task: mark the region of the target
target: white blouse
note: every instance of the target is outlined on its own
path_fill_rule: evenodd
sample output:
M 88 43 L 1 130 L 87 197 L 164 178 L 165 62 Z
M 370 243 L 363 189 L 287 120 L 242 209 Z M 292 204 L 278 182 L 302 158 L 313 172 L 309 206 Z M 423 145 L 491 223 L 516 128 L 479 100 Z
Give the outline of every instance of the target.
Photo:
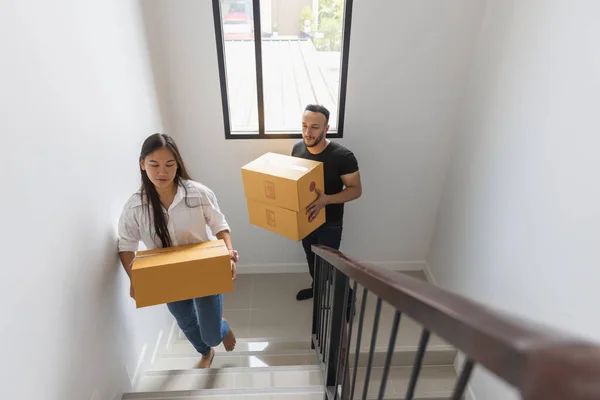
M 189 180 L 182 180 L 174 199 L 168 210 L 162 209 L 167 215 L 168 229 L 174 246 L 193 244 L 214 240 L 216 233 L 230 229 L 228 223 L 219 208 L 215 194 L 207 187 L 197 182 Z M 152 249 L 162 247 L 161 239 L 155 233 L 154 224 L 148 213 L 148 209 L 142 202 L 141 190 L 129 198 L 125 205 L 118 224 L 118 252 L 137 252 L 139 245 L 139 241 L 143 242 L 147 249 Z

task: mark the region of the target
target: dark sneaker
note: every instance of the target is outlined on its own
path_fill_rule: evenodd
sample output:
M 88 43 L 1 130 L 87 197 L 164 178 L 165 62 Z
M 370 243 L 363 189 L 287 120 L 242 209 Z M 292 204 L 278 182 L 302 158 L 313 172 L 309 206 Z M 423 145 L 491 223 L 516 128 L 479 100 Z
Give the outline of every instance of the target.
M 309 289 L 303 289 L 299 291 L 296 297 L 297 300 L 300 301 L 311 299 L 313 298 L 313 289 L 311 288 L 307 288 Z

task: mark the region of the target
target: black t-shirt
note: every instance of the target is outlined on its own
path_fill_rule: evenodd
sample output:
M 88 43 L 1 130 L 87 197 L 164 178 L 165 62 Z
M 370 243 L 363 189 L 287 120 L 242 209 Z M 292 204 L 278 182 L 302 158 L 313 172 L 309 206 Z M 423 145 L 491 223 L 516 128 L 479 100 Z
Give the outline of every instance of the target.
M 353 173 L 359 170 L 357 161 L 353 153 L 337 142 L 330 142 L 326 148 L 319 154 L 314 154 L 310 153 L 303 141 L 295 144 L 292 151 L 292 156 L 323 162 L 324 166 L 324 175 L 325 195 L 331 195 L 339 193 L 345 188 L 340 176 Z M 326 222 L 342 222 L 344 210 L 344 204 L 331 204 L 326 206 Z

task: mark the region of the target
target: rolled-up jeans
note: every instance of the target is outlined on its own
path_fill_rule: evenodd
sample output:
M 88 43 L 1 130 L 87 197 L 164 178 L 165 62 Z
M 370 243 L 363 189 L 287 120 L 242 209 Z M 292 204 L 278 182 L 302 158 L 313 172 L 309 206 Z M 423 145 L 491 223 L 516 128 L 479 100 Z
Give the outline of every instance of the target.
M 221 343 L 228 333 L 230 328 L 227 322 L 222 319 L 223 313 L 223 294 L 209 296 L 170 303 L 166 304 L 169 310 L 176 320 L 178 325 L 186 337 L 197 351 L 204 356 L 210 355 L 211 348 L 217 346 Z

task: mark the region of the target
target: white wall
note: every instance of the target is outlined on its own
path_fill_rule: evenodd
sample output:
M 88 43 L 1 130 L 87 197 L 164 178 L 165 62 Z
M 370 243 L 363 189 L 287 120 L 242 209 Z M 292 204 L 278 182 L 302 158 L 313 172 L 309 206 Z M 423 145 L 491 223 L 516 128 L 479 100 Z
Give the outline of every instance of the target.
M 493 306 L 600 342 L 600 322 L 593 311 L 599 302 L 600 179 L 600 116 L 598 109 L 600 102 L 600 2 L 581 0 L 489 0 L 465 103 L 459 125 L 455 151 L 445 186 L 429 260 L 435 278 L 442 286 Z M 515 398 L 488 375 L 478 374 L 472 383 L 477 399 L 493 400 Z
M 76 0 L 55 2 L 41 1 L 9 0 L 0 4 L 0 47 L 3 51 L 0 66 L 0 133 L 3 145 L 0 163 L 3 179 L 0 200 L 1 217 L 0 266 L 0 340 L 2 348 L 0 399 L 86 400 L 98 389 L 99 400 L 117 399 L 130 385 L 128 374 L 134 374 L 143 345 L 151 352 L 159 331 L 170 327 L 170 316 L 161 308 L 137 310 L 129 296 L 128 281 L 116 259 L 116 222 L 126 198 L 138 187 L 137 156 L 144 137 L 162 129 L 148 58 L 138 2 L 115 0 L 88 2 Z
M 409 1 L 355 0 L 351 43 L 345 137 L 342 142 L 357 154 L 362 173 L 364 193 L 361 199 L 347 206 L 342 250 L 364 260 L 393 264 L 425 260 L 441 190 L 448 145 L 449 127 L 464 85 L 469 56 L 480 21 L 483 6 L 476 0 L 431 1 L 413 0 Z M 233 229 L 234 242 L 242 257 L 240 271 L 249 266 L 296 264 L 303 265 L 304 259 L 300 245 L 249 225 L 239 168 L 266 151 L 289 153 L 294 142 L 289 140 L 267 140 L 225 141 L 224 134 L 211 2 L 147 0 L 144 5 L 150 47 L 160 95 L 169 101 L 162 107 L 169 118 L 170 133 L 176 138 L 195 177 L 214 189 Z M 374 240 L 377 233 L 383 238 Z

